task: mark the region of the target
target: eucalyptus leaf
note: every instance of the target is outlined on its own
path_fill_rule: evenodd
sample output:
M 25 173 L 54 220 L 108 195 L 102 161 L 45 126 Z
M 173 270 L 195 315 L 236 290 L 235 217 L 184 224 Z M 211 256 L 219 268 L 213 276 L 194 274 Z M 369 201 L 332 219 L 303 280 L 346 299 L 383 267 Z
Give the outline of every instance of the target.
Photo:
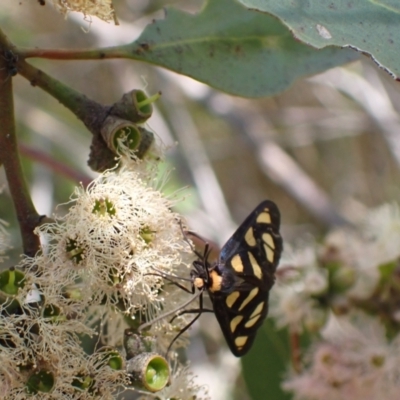
M 248 354 L 242 358 L 242 363 L 243 375 L 247 385 L 248 391 L 252 400 L 288 400 L 292 397 L 281 389 L 281 384 L 290 362 L 290 354 L 288 333 L 287 330 L 277 330 L 274 326 L 271 320 L 267 320 L 259 330 L 252 348 Z
M 381 67 L 397 79 L 400 75 L 400 37 L 399 33 L 400 19 L 400 2 L 396 0 L 310 0 L 238 0 L 244 5 L 250 8 L 272 14 L 281 20 L 294 34 L 296 38 L 319 49 L 334 45 L 354 48 L 363 53 L 368 55 Z
M 322 50 L 318 50 L 298 42 L 284 25 L 274 17 L 247 9 L 233 0 L 209 0 L 202 11 L 195 15 L 172 8 L 167 8 L 164 20 L 155 21 L 147 26 L 139 38 L 128 45 L 105 49 L 105 53 L 118 52 L 119 57 L 136 59 L 158 65 L 191 77 L 223 91 L 243 97 L 255 97 L 270 96 L 286 89 L 297 79 L 318 73 L 330 68 L 356 59 L 358 55 L 350 50 L 332 47 Z

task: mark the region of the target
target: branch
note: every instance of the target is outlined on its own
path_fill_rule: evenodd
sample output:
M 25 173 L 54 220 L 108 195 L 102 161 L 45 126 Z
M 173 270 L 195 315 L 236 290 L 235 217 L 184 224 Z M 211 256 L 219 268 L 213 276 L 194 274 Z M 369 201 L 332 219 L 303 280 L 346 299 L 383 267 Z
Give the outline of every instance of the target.
M 39 237 L 33 233 L 35 227 L 40 223 L 40 217 L 34 206 L 23 175 L 18 150 L 15 128 L 12 83 L 9 68 L 8 61 L 5 57 L 5 52 L 4 48 L 0 46 L 0 145 L 0 160 L 4 167 L 9 187 L 15 208 L 20 227 L 23 244 L 24 253 L 29 256 L 34 256 L 40 247 Z

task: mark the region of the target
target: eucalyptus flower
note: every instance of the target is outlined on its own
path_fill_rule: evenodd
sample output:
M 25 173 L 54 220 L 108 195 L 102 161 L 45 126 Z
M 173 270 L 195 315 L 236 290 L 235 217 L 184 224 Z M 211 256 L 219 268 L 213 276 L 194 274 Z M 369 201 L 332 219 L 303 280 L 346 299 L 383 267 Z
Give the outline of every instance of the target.
M 270 316 L 275 318 L 278 328 L 287 327 L 293 332 L 302 332 L 304 328 L 313 331 L 317 331 L 324 325 L 326 318 L 326 310 L 318 301 L 317 297 L 324 295 L 328 288 L 328 278 L 326 270 L 318 266 L 316 245 L 313 243 L 307 242 L 294 249 L 288 246 L 285 250 L 279 267 L 277 273 L 277 283 L 271 293 Z
M 179 215 L 172 211 L 174 200 L 163 195 L 160 190 L 160 182 L 155 175 L 156 169 L 133 161 L 122 162 L 118 168 L 103 173 L 86 188 L 78 187 L 69 201 L 67 214 L 54 216 L 53 222 L 46 222 L 35 230 L 41 240 L 41 251 L 34 257 L 24 257 L 19 265 L 4 272 L 0 280 L 0 333 L 0 392 L 5 400 L 26 399 L 26 395 L 36 395 L 41 399 L 113 399 L 123 388 L 133 384 L 126 366 L 129 360 L 131 369 L 135 368 L 135 358 L 127 360 L 121 352 L 124 332 L 127 326 L 132 326 L 151 348 L 143 350 L 155 354 L 164 354 L 173 340 L 193 317 L 188 314 L 174 317 L 174 312 L 184 303 L 189 304 L 191 287 L 188 268 L 193 257 L 191 248 L 183 232 L 184 223 Z M 98 336 L 105 347 L 89 357 L 82 349 L 79 335 Z M 181 367 L 176 364 L 177 387 L 171 377 L 171 387 L 183 389 L 185 384 L 196 388 Z M 187 344 L 186 336 L 182 335 L 174 346 L 183 346 Z M 146 331 L 136 330 L 144 322 L 148 322 Z M 187 291 L 175 284 L 186 285 Z M 173 348 L 169 358 L 175 359 Z
M 366 400 L 382 399 L 389 400 L 397 400 L 400 389 L 400 369 L 398 361 L 400 354 L 400 339 L 399 334 L 391 340 L 387 339 L 384 326 L 375 318 L 359 313 L 354 313 L 340 318 L 332 316 L 328 324 L 322 333 L 323 339 L 315 344 L 310 351 L 306 368 L 299 374 L 292 373 L 283 384 L 284 389 L 293 392 L 295 400 L 335 400 L 339 399 Z

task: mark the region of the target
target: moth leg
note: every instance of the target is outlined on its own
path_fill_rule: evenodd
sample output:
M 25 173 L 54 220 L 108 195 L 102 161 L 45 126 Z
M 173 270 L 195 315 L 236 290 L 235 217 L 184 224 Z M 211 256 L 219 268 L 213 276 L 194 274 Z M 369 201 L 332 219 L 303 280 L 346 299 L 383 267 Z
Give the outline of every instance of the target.
M 200 313 L 200 314 L 204 312 L 213 313 L 214 313 L 214 310 L 212 309 L 204 309 L 196 308 L 198 309 L 193 309 L 183 310 L 175 315 L 169 322 L 172 323 L 174 319 L 184 314 L 195 313 Z
M 172 347 L 172 346 L 177 339 L 192 326 L 195 322 L 201 315 L 203 311 L 203 292 L 200 292 L 199 301 L 199 306 L 198 313 L 193 320 L 189 323 L 183 328 L 181 330 L 173 339 L 168 347 L 165 358 L 167 358 L 168 354 Z

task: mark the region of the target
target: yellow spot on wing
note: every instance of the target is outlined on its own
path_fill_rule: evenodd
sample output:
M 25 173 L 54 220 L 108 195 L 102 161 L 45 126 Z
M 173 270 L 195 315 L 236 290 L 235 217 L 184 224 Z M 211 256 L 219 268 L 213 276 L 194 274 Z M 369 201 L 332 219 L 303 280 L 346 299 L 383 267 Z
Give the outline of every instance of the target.
M 262 279 L 262 271 L 259 265 L 251 252 L 248 252 L 250 262 L 253 269 L 254 274 L 257 278 Z
M 264 244 L 264 249 L 266 253 L 267 259 L 270 263 L 273 263 L 274 259 L 274 252 L 269 246 Z
M 240 312 L 258 293 L 260 288 L 256 287 L 255 288 L 251 290 L 248 296 L 242 303 L 239 309 Z M 238 293 L 239 296 L 239 292 L 235 292 L 233 293 Z M 229 297 L 230 296 L 228 296 L 227 301 Z
M 258 320 L 260 319 L 262 310 L 263 310 L 265 302 L 261 302 L 255 309 L 251 315 L 249 320 L 245 323 L 245 327 L 248 328 L 250 328 L 255 325 Z
M 256 245 L 256 241 L 254 235 L 253 229 L 251 226 L 246 233 L 245 236 L 245 240 L 248 245 L 252 247 Z
M 255 324 L 259 319 L 261 315 L 257 315 L 246 322 L 245 325 L 246 328 L 250 328 L 255 325 Z
M 270 247 L 272 248 L 270 249 L 275 249 L 275 245 L 272 237 L 271 234 L 267 233 L 264 233 L 262 236 L 263 241 Z
M 271 234 L 267 233 L 262 234 L 262 238 L 264 242 L 264 246 L 265 252 L 267 256 L 267 260 L 272 263 L 273 263 L 274 259 L 274 253 L 275 245 L 272 237 Z
M 243 347 L 247 341 L 248 337 L 246 336 L 240 336 L 235 339 L 235 345 L 239 347 Z
M 229 308 L 231 308 L 236 301 L 239 297 L 240 296 L 240 292 L 236 291 L 234 292 L 233 292 L 229 295 L 228 295 L 226 299 L 226 303 Z
M 269 224 L 271 223 L 271 219 L 268 208 L 263 211 L 265 212 L 260 213 L 257 217 L 256 222 L 259 223 L 264 223 Z
M 258 315 L 259 314 L 260 314 L 264 307 L 264 302 L 259 303 L 258 305 L 253 312 L 250 317 L 250 319 Z
M 233 333 L 236 329 L 239 323 L 242 321 L 243 317 L 244 316 L 238 315 L 231 320 L 230 325 L 231 332 Z
M 239 273 L 242 273 L 244 268 L 243 265 L 241 258 L 238 253 L 231 259 L 231 264 L 234 270 Z

